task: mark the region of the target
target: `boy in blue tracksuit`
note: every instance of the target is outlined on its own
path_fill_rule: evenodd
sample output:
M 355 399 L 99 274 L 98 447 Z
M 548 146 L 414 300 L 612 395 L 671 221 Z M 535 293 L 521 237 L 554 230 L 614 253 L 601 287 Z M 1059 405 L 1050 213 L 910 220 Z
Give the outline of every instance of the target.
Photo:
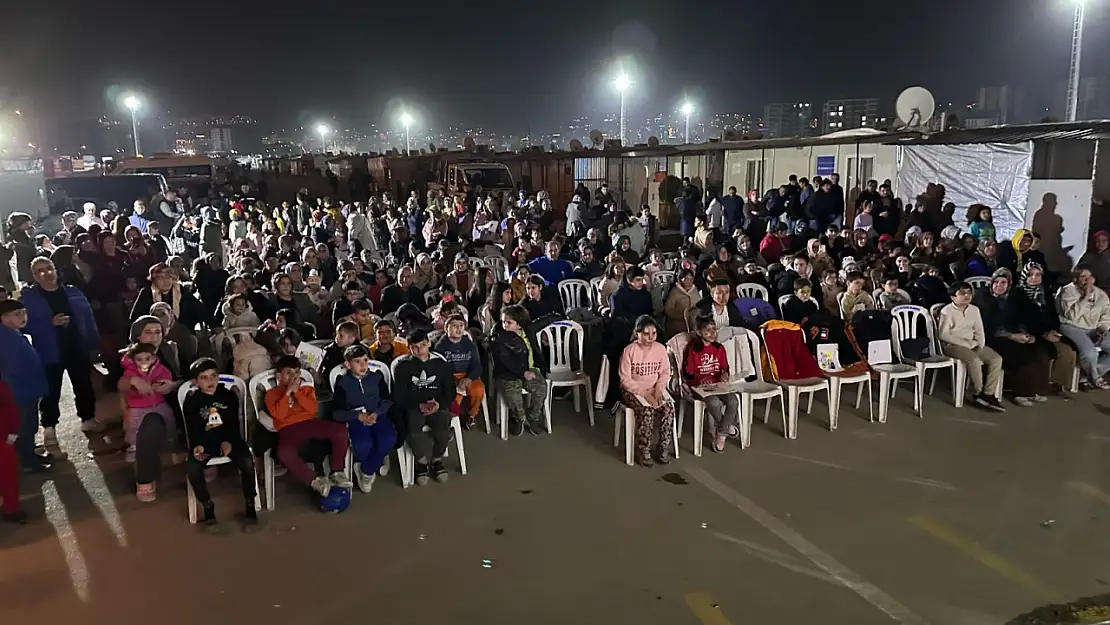
M 27 312 L 23 302 L 8 299 L 0 302 L 0 378 L 7 383 L 12 390 L 20 412 L 20 428 L 16 445 L 20 464 L 25 471 L 41 472 L 49 468 L 50 457 L 36 455 L 34 442 L 38 427 L 38 402 L 48 391 L 45 370 L 37 352 L 21 332 L 27 323 Z
M 353 452 L 355 481 L 362 492 L 369 493 L 380 469 L 384 475 L 388 468 L 386 461 L 397 440 L 397 431 L 387 415 L 393 403 L 389 398 L 383 376 L 378 372 L 369 370 L 369 351 L 364 345 L 357 344 L 345 349 L 344 356 L 348 371 L 337 380 L 333 400 L 333 420 L 347 423 Z

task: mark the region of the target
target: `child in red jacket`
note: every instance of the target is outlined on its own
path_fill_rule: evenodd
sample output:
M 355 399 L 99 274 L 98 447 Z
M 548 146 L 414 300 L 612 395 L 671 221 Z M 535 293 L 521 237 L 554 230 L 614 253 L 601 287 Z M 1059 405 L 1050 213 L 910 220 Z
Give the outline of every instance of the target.
M 20 469 L 15 445 L 20 427 L 20 413 L 9 385 L 0 379 L 0 518 L 7 522 L 26 523 L 27 515 L 19 508 L 19 493 Z

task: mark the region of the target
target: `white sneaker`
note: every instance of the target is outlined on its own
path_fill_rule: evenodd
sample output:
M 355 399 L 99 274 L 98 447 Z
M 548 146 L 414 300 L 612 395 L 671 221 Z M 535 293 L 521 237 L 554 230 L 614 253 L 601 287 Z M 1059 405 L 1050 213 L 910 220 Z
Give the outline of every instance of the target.
M 1032 398 L 1033 401 L 1039 403 L 1046 402 L 1048 398 L 1045 396 L 1039 394 L 1035 394 Z
M 331 487 L 331 483 L 326 477 L 315 477 L 310 484 L 310 487 L 322 497 L 327 497 L 330 492 Z
M 1022 407 L 1030 407 L 1033 405 L 1033 401 L 1030 398 L 1018 396 L 1020 397 L 1014 397 L 1012 401 L 1015 404 Z
M 354 468 L 355 480 L 360 491 L 364 493 L 370 493 L 378 473 L 365 474 L 362 470 L 361 463 L 355 463 Z
M 342 471 L 335 471 L 330 476 L 330 480 L 333 485 L 337 487 L 350 489 L 354 486 L 350 478 Z
M 52 427 L 43 428 L 43 447 L 58 447 L 58 441 L 56 433 L 56 428 Z
M 380 476 L 385 477 L 389 474 L 390 468 L 390 459 L 388 455 L 384 459 L 382 466 L 379 469 L 377 473 Z

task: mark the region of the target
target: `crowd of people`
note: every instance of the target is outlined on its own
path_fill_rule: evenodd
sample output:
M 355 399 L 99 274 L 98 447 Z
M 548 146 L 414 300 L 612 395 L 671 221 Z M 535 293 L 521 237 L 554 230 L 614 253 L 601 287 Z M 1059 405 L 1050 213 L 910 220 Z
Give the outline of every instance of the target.
M 335 488 L 371 491 L 376 477 L 389 471 L 389 453 L 407 442 L 415 458 L 414 483 L 447 482 L 444 461 L 456 416 L 467 430 L 474 427 L 490 390 L 505 404 L 510 434 L 544 435 L 550 358 L 543 328 L 568 318 L 602 330 L 579 334 L 578 341 L 596 340 L 612 366 L 605 405 L 629 407 L 636 416 L 635 457 L 640 465 L 670 462 L 676 387 L 694 388 L 752 374 L 732 371 L 720 337 L 778 319 L 803 329 L 811 356 L 824 344 L 838 344 L 842 367 L 868 366 L 858 338 L 869 323 L 890 326 L 889 310 L 909 304 L 932 310 L 942 353 L 965 363 L 974 405 L 1003 412 L 1002 396 L 1023 407 L 1067 391 L 1077 363 L 1084 388 L 1108 389 L 1110 364 L 1110 234 L 1099 232 L 1069 280 L 1048 270 L 1035 232 L 1021 230 L 999 243 L 988 206 L 972 206 L 960 226 L 942 185 L 932 185 L 907 205 L 893 195 L 890 183 L 871 181 L 848 201 L 835 176 L 796 178 L 764 194 L 703 191 L 686 178 L 675 201 L 681 235 L 667 245 L 649 206 L 634 213 L 605 184 L 592 191 L 580 185 L 567 207 L 555 206 L 546 192 L 493 195 L 474 187 L 458 198 L 413 192 L 400 203 L 387 192 L 350 204 L 302 192 L 274 207 L 257 198 L 249 179 L 196 198 L 170 191 L 115 214 L 87 204 L 82 215 L 67 213 L 54 236 L 36 235 L 31 217 L 16 212 L 8 218 L 5 254 L 15 271 L 0 271 L 0 485 L 4 519 L 19 522 L 18 473 L 48 471 L 55 462 L 63 375 L 71 381 L 75 411 L 91 441 L 102 441 L 107 419 L 96 415 L 97 392 L 118 392 L 124 432 L 117 448 L 133 465 L 138 500 L 154 501 L 164 453 L 184 454 L 187 477 L 203 509 L 202 526 L 217 526 L 209 488 L 211 458 L 226 457 L 241 472 L 247 526 L 255 525 L 255 456 L 272 453 L 282 470 L 324 498 Z M 739 432 L 739 401 L 723 393 L 706 399 L 711 448 L 720 453 Z M 274 380 L 258 409 L 268 417 L 245 428 L 240 399 L 218 381 L 223 372 L 247 380 L 272 372 Z M 568 301 L 558 286 L 571 279 L 589 284 L 589 301 Z M 331 463 L 318 474 L 314 449 L 325 449 Z M 196 387 L 179 407 L 176 390 L 187 381 Z M 351 475 L 343 469 L 349 447 L 355 466 Z M 328 373 L 341 366 L 334 388 Z M 928 349 L 906 342 L 901 351 Z

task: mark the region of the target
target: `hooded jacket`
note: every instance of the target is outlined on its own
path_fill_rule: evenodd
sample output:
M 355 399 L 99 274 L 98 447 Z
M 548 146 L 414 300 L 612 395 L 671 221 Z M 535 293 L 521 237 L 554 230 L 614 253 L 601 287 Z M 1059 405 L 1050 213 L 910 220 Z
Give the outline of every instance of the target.
M 16 402 L 21 405 L 26 405 L 45 396 L 48 390 L 43 364 L 36 350 L 22 333 L 16 330 L 0 325 L 0 379 L 8 383 L 14 393 Z
M 495 378 L 499 379 L 518 380 L 523 378 L 523 374 L 529 367 L 529 356 L 528 351 L 532 350 L 532 366 L 545 373 L 547 369 L 547 362 L 539 348 L 539 343 L 533 333 L 525 332 L 523 337 L 518 333 L 505 331 L 502 326 L 498 325 L 491 331 L 490 348 L 494 370 Z
M 1110 247 L 1101 252 L 1097 252 L 1096 242 L 1099 237 L 1110 239 L 1110 233 L 1104 230 L 1100 230 L 1091 235 L 1089 242 L 1089 246 L 1078 262 L 1092 265 L 1094 269 L 1093 273 L 1098 287 L 1103 288 L 1110 287 Z
M 229 330 L 237 328 L 246 328 L 255 329 L 262 323 L 248 300 L 246 308 L 242 313 L 238 314 L 233 313 L 230 300 L 223 303 L 221 307 L 221 311 L 223 315 L 223 326 L 225 330 Z
M 121 365 L 125 376 L 141 379 L 152 385 L 159 382 L 172 381 L 173 377 L 169 368 L 157 360 L 149 371 L 143 372 L 132 358 L 125 356 L 121 360 Z M 157 392 L 153 392 L 149 394 L 143 394 L 130 387 L 126 394 L 126 404 L 129 409 L 138 409 L 151 408 L 167 402 L 165 397 Z
M 634 320 L 640 316 L 653 314 L 653 305 L 650 291 L 646 287 L 638 290 L 631 287 L 626 280 L 622 280 L 620 285 L 615 292 L 611 295 L 609 300 L 612 318 L 622 318 L 630 320 Z
M 369 370 L 363 377 L 359 378 L 349 371 L 343 374 L 337 381 L 332 405 L 334 410 L 332 417 L 335 421 L 346 422 L 357 420 L 359 413 L 363 412 L 376 414 L 381 419 L 385 418 L 393 403 L 388 397 L 388 393 L 383 376 L 377 371 Z

